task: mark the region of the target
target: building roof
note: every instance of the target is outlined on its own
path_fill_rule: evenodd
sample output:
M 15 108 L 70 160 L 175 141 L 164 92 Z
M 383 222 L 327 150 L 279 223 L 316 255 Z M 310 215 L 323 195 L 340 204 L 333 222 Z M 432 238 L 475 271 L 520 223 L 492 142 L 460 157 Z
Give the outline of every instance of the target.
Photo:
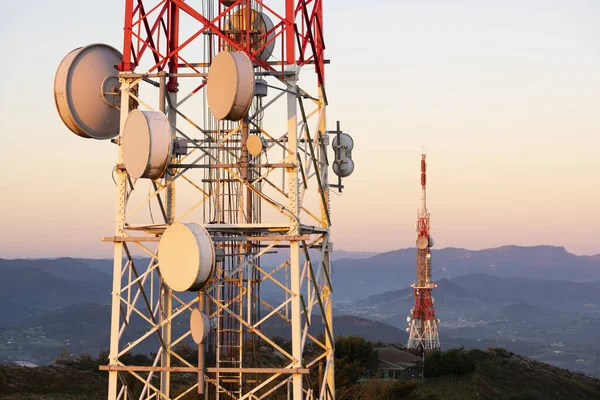
M 384 347 L 382 348 L 376 348 L 378 359 L 378 368 L 393 369 L 402 369 L 415 366 L 423 363 L 422 358 L 414 355 L 402 350 L 400 350 L 394 347 Z

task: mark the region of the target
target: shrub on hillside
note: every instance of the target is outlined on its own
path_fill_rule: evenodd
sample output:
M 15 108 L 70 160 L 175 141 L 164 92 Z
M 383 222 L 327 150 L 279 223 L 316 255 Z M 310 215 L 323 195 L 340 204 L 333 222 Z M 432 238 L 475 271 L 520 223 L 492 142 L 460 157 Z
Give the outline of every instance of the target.
M 476 368 L 476 363 L 468 355 L 463 348 L 458 348 L 445 351 L 436 350 L 428 352 L 425 357 L 424 371 L 425 377 L 438 377 L 448 375 L 464 375 L 474 372 Z

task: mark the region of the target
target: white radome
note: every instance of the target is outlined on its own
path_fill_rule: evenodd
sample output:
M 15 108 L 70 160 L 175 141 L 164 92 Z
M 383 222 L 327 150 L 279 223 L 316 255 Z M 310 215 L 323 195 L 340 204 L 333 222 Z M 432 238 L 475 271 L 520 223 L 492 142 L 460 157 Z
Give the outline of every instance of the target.
M 241 52 L 237 52 L 221 51 L 215 56 L 210 67 L 207 79 L 206 95 L 210 111 L 215 118 L 222 120 L 238 121 L 242 119 L 250 107 L 254 91 L 255 80 L 253 66 L 252 62 L 246 54 Z
M 191 314 L 190 319 L 190 327 L 192 338 L 196 344 L 201 344 L 208 336 L 211 327 L 209 318 L 202 312 L 198 309 L 194 308 Z
M 215 267 L 215 253 L 212 239 L 204 227 L 197 223 L 176 223 L 169 226 L 164 232 L 159 243 L 158 254 L 159 268 L 161 275 L 168 287 L 177 292 L 192 291 L 197 291 L 203 288 L 211 278 Z
M 134 110 L 128 114 L 123 130 L 122 141 L 123 160 L 126 170 L 131 177 L 136 179 L 143 178 L 156 179 L 162 176 L 167 167 L 171 152 L 171 133 L 168 120 L 165 114 L 159 111 L 148 111 Z

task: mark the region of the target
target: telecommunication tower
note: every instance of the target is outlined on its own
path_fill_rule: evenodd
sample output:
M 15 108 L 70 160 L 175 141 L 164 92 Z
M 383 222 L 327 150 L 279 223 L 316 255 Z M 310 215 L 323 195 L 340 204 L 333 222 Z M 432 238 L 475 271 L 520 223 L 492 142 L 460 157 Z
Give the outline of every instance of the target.
M 436 319 L 434 307 L 434 299 L 430 291 L 438 286 L 431 281 L 431 257 L 430 248 L 435 244 L 430 234 L 430 215 L 427 209 L 426 198 L 426 154 L 422 154 L 421 165 L 421 186 L 422 190 L 421 207 L 418 212 L 416 229 L 418 237 L 416 243 L 417 248 L 416 273 L 417 279 L 416 283 L 411 285 L 414 290 L 415 304 L 407 318 L 409 336 L 407 348 L 423 351 L 440 348 L 438 329 L 439 320 Z
M 114 256 L 109 363 L 101 368 L 109 373 L 108 400 L 134 398 L 145 399 L 178 399 L 195 392 L 211 399 L 335 399 L 330 253 L 332 249 L 329 190 L 343 190 L 341 179 L 353 173 L 352 138 L 339 129 L 326 131 L 326 95 L 322 0 L 198 0 L 125 0 L 123 52 L 102 43 L 75 49 L 62 60 L 55 77 L 55 100 L 60 116 L 69 129 L 81 137 L 102 140 L 116 144 L 117 160 L 112 172 L 116 185 L 116 217 L 114 234 L 101 239 L 114 244 Z M 151 366 L 125 365 L 124 354 L 149 351 L 156 355 Z M 183 341 L 198 345 L 198 362 L 191 362 L 179 353 Z M 291 339 L 287 349 L 263 331 L 269 325 L 279 327 L 278 335 Z M 197 381 L 185 386 L 173 374 L 197 374 Z M 314 317 L 322 320 L 324 332 L 308 331 Z M 283 260 L 272 265 L 264 256 L 277 251 Z M 336 184 L 329 183 L 329 166 L 338 177 Z M 261 286 L 270 284 L 268 299 L 261 295 Z M 140 252 L 147 258 L 133 257 Z

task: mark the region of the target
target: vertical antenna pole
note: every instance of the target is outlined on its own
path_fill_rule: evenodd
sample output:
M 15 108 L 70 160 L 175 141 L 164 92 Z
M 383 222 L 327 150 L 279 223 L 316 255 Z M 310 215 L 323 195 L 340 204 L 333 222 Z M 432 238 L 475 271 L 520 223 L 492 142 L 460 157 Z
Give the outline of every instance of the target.
M 172 308 L 172 295 L 171 290 L 161 278 L 161 305 L 160 316 L 161 321 L 167 321 L 162 328 L 162 335 L 164 344 L 166 347 L 161 354 L 161 366 L 170 368 L 171 364 L 171 344 L 172 328 L 171 324 Z M 171 133 L 171 142 L 176 139 L 176 125 L 177 114 L 174 108 L 177 103 L 177 96 L 178 84 L 176 76 L 171 75 L 167 83 L 167 96 L 169 96 L 169 106 L 167 116 L 169 122 Z M 173 2 L 169 3 L 168 24 L 168 49 L 171 51 L 178 47 L 179 31 L 179 7 Z M 167 170 L 165 177 L 166 191 L 166 208 L 167 224 L 172 224 L 175 219 L 175 213 L 176 195 L 174 177 L 171 171 Z M 170 397 L 170 370 L 161 371 L 161 377 L 160 388 L 162 393 L 168 398 Z M 178 69 L 178 59 L 177 55 L 172 55 L 168 61 L 169 74 L 176 74 Z M 169 164 L 176 164 L 176 157 L 172 156 Z
M 121 277 L 123 253 L 123 242 L 114 242 L 113 282 L 112 295 L 111 320 L 111 327 L 109 357 L 109 365 L 118 366 L 119 340 L 120 310 Z M 121 142 L 121 135 L 118 139 L 119 147 L 116 172 L 117 178 L 115 236 L 120 237 L 124 236 L 125 208 L 126 202 L 127 180 L 127 175 L 126 171 L 122 169 L 123 162 L 123 158 Z M 129 93 L 131 80 L 121 78 L 120 131 L 122 134 L 129 111 Z M 118 371 L 109 371 L 109 377 L 108 400 L 116 400 L 117 396 Z
M 296 239 L 290 240 L 290 287 L 292 294 L 291 306 L 292 320 L 291 326 L 292 332 L 292 346 L 293 368 L 302 368 L 302 357 L 301 336 L 302 328 L 301 323 L 300 284 L 300 242 Z M 296 86 L 297 78 L 295 75 L 288 80 L 287 106 L 288 124 L 288 136 L 287 145 L 290 152 L 290 157 L 296 164 L 298 151 L 297 140 L 297 109 Z M 289 235 L 296 236 L 300 234 L 300 228 L 298 220 L 300 199 L 299 196 L 299 184 L 297 168 L 287 168 L 289 206 L 290 212 L 297 218 L 290 218 L 290 228 Z M 294 373 L 292 378 L 293 390 L 293 400 L 299 400 L 303 399 L 302 383 L 302 375 L 298 373 Z

